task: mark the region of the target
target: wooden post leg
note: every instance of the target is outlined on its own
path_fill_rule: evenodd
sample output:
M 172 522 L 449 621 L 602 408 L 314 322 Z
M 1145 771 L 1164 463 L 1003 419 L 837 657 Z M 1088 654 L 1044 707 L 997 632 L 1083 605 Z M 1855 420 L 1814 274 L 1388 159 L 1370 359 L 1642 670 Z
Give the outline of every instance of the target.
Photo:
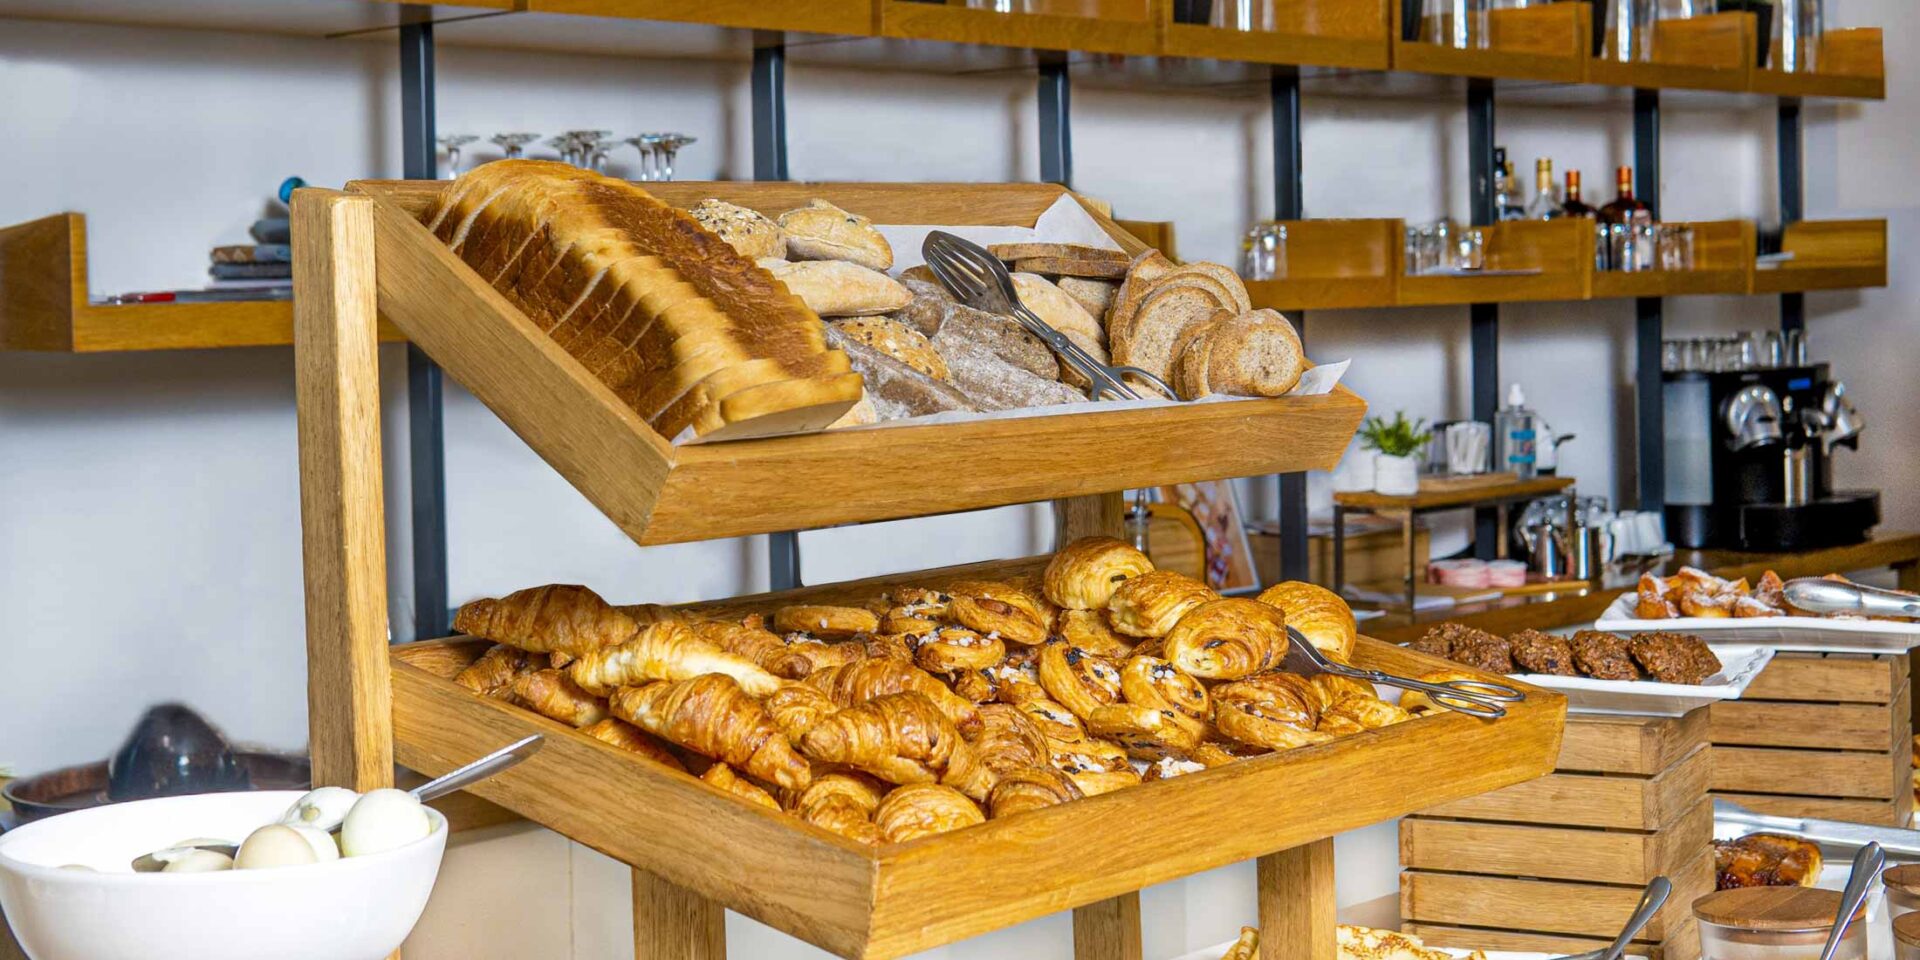
M 634 960 L 726 960 L 724 908 L 709 899 L 640 869 L 631 871 L 635 951 Z
M 1336 927 L 1337 905 L 1334 878 L 1334 844 L 1330 838 L 1259 858 L 1257 865 L 1261 960 L 1333 960 L 1336 956 Z
M 296 192 L 290 213 L 294 250 L 296 383 L 308 650 L 310 743 L 313 783 L 365 790 L 392 785 L 393 761 L 384 531 L 372 201 L 334 191 L 307 189 Z
M 1142 960 L 1143 950 L 1139 896 L 1136 891 L 1075 909 L 1073 913 L 1074 953 L 1076 960 Z
M 1055 519 L 1055 550 L 1081 537 L 1096 536 L 1125 537 L 1125 509 L 1124 495 L 1119 492 L 1053 500 Z
M 1892 569 L 1896 576 L 1896 588 L 1907 592 L 1920 592 L 1920 561 L 1904 561 L 1892 565 Z M 1920 648 L 1909 653 L 1910 678 L 1920 674 Z M 1914 702 L 1911 712 L 1915 730 L 1920 730 L 1920 698 L 1913 698 Z

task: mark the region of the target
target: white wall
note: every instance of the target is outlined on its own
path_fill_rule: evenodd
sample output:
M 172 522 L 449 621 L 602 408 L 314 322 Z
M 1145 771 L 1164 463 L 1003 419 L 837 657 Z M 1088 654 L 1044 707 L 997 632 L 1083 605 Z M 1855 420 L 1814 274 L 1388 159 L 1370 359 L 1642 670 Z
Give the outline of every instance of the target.
M 184 699 L 242 739 L 295 748 L 304 740 L 301 589 L 290 358 L 285 349 L 91 357 L 0 354 L 0 661 L 12 666 L 0 710 L 0 762 L 27 772 L 104 757 L 147 703 Z M 1 224 L 75 208 L 88 214 L 96 293 L 199 284 L 208 245 L 238 242 L 279 178 L 296 173 L 322 184 L 399 172 L 396 61 L 390 44 L 0 20 Z M 1905 277 L 1920 194 L 1909 179 L 1914 137 L 1916 13 L 1899 0 L 1852 0 L 1843 16 L 1888 27 L 1889 102 L 1809 109 L 1810 214 L 1893 218 L 1892 288 L 1809 298 L 1815 355 L 1836 361 L 1873 424 L 1867 453 L 1841 461 L 1843 478 L 1886 489 L 1889 527 L 1920 526 L 1920 498 L 1898 479 L 1916 451 L 1915 290 Z M 676 601 L 753 591 L 765 585 L 764 547 L 757 539 L 637 550 L 468 396 L 447 398 L 453 600 L 551 580 L 586 582 L 619 599 Z M 793 175 L 801 179 L 1002 180 L 1036 177 L 1033 82 L 1022 76 L 934 77 L 794 68 L 788 83 Z M 1265 97 L 1076 89 L 1074 135 L 1078 184 L 1132 218 L 1176 220 L 1183 255 L 1230 261 L 1246 221 L 1269 213 L 1270 127 Z M 747 71 L 738 64 L 442 48 L 438 63 L 441 131 L 679 128 L 703 139 L 680 157 L 682 177 L 744 177 L 749 169 Z M 580 960 L 624 956 L 622 873 L 598 855 L 534 831 L 459 849 L 413 956 L 524 957 L 563 941 Z M 1465 217 L 1465 123 L 1460 103 L 1336 98 L 1310 83 L 1305 104 L 1306 205 L 1311 216 Z M 1503 311 L 1502 378 L 1520 380 L 1555 428 L 1580 434 L 1563 464 L 1592 493 L 1631 491 L 1631 304 L 1513 306 Z M 1378 409 L 1452 418 L 1467 412 L 1466 309 L 1314 313 L 1307 327 L 1317 357 L 1359 359 L 1348 381 Z M 1720 98 L 1675 98 L 1665 113 L 1666 211 L 1674 217 L 1775 216 L 1771 104 Z M 807 578 L 818 581 L 1042 550 L 1050 524 L 1038 509 L 1008 510 L 806 535 Z M 1610 167 L 1632 158 L 1629 110 L 1619 103 L 1583 110 L 1505 103 L 1498 128 L 1523 174 L 1538 154 L 1585 170 L 1591 195 L 1610 194 Z M 1165 957 L 1222 939 L 1253 916 L 1250 865 L 1148 891 L 1148 956 Z M 384 351 L 394 630 L 409 635 L 403 366 L 398 349 Z M 1341 838 L 1341 902 L 1362 905 L 1394 891 L 1392 826 Z M 1681 335 L 1773 323 L 1768 299 L 1670 300 L 1669 327 Z M 949 958 L 1068 955 L 1064 917 L 932 953 Z M 743 957 L 818 956 L 744 920 L 730 930 Z M 528 888 L 574 893 L 569 909 L 502 915 Z M 483 915 L 467 906 L 494 889 Z

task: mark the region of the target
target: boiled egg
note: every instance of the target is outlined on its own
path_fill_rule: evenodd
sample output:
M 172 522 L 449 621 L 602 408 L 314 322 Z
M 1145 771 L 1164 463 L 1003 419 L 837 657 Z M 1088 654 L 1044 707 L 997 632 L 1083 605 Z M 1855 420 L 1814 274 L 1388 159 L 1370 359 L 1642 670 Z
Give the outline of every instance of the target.
M 221 852 L 198 848 L 178 848 L 173 850 L 156 853 L 153 857 L 165 861 L 162 873 L 191 873 L 224 871 L 234 868 L 234 859 Z
M 278 822 L 289 825 L 302 825 L 314 827 L 324 832 L 331 831 L 340 825 L 360 797 L 358 793 L 350 789 L 338 787 L 323 787 L 311 791 L 303 796 L 290 807 Z
M 233 861 L 234 869 L 261 869 L 310 865 L 319 860 L 314 847 L 296 828 L 281 824 L 273 824 L 256 829 L 241 845 Z
M 420 801 L 405 791 L 384 788 L 372 791 L 360 797 L 346 816 L 340 837 L 341 852 L 347 857 L 366 856 L 398 848 L 427 837 L 432 831 L 432 822 Z
M 317 862 L 326 862 L 339 859 L 340 853 L 335 838 L 326 831 L 310 826 L 295 824 L 290 827 L 304 838 L 312 848 Z

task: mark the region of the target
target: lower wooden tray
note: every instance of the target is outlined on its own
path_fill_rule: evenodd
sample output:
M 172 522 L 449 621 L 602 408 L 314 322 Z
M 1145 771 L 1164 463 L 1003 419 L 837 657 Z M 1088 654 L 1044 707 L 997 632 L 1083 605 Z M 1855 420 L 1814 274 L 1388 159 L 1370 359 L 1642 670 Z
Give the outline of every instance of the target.
M 1553 767 L 1566 714 L 1563 698 L 1532 687 L 1503 721 L 1486 722 L 1455 714 L 1432 716 L 1314 746 L 1120 791 L 913 842 L 871 848 L 735 798 L 519 708 L 477 696 L 448 679 L 486 648 L 481 641 L 444 640 L 398 646 L 390 654 L 395 755 L 410 768 L 436 775 L 502 743 L 536 732 L 547 734 L 546 749 L 515 769 L 473 789 L 485 798 L 625 862 L 848 959 L 888 960 L 1216 867 L 1300 846 L 1338 833 L 1540 776 Z M 1458 667 L 1364 637 L 1355 651 L 1356 663 L 1407 674 Z M 824 597 L 849 591 L 845 585 L 807 592 Z M 933 573 L 916 582 L 939 583 Z

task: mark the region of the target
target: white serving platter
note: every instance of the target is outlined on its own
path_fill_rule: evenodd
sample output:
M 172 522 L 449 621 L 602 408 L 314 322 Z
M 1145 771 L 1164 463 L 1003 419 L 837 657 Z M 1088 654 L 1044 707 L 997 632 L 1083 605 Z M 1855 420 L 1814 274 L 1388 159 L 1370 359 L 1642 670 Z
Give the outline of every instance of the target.
M 1636 619 L 1633 614 L 1637 596 L 1629 591 L 1610 605 L 1595 625 L 1595 629 L 1618 633 L 1671 632 L 1695 634 L 1717 649 L 1730 644 L 1758 644 L 1780 651 L 1880 654 L 1903 653 L 1920 645 L 1920 623 L 1804 617 Z
M 1679 717 L 1699 707 L 1721 701 L 1737 699 L 1772 659 L 1775 649 L 1765 645 L 1721 643 L 1713 647 L 1724 668 L 1701 685 L 1676 684 L 1647 681 L 1621 681 L 1539 674 L 1514 674 L 1517 679 L 1565 695 L 1570 713 L 1673 717 Z

